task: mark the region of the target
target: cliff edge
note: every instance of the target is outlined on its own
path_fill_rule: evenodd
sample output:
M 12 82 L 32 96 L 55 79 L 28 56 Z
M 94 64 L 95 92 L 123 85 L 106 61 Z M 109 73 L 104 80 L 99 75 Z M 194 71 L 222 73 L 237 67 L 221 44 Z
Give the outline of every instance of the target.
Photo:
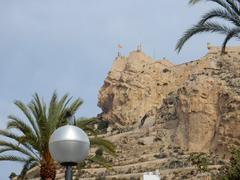
M 197 152 L 216 152 L 222 154 L 226 153 L 232 148 L 240 145 L 240 76 L 240 47 L 229 47 L 223 56 L 220 55 L 221 48 L 209 45 L 207 55 L 197 60 L 178 65 L 173 64 L 169 61 L 165 59 L 156 61 L 146 55 L 140 51 L 133 51 L 127 57 L 121 56 L 117 57 L 114 61 L 112 67 L 99 92 L 99 100 L 98 105 L 103 111 L 99 116 L 103 119 L 109 121 L 112 127 L 131 129 L 135 129 L 158 124 L 163 124 L 159 130 L 168 131 L 169 139 L 170 143 L 177 145 L 186 150 Z

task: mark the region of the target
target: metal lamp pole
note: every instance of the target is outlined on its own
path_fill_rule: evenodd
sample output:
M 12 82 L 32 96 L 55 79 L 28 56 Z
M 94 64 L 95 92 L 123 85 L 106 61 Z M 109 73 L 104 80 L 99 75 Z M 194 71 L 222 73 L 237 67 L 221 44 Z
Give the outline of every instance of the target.
M 65 176 L 65 180 L 72 180 L 73 175 L 72 170 L 72 166 L 66 166 Z
M 73 178 L 73 176 L 72 167 L 78 164 L 74 163 L 62 163 L 61 165 L 66 167 L 65 172 L 65 180 L 72 180 Z

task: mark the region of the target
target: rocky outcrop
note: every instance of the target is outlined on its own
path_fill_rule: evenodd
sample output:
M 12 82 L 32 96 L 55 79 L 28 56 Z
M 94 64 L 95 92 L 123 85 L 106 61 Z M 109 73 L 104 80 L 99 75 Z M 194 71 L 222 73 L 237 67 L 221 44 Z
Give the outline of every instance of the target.
M 99 117 L 103 123 L 105 119 L 110 126 L 105 128 L 101 136 L 111 141 L 116 145 L 117 157 L 108 157 L 112 162 L 112 169 L 104 168 L 94 164 L 88 164 L 81 170 L 74 168 L 74 179 L 90 180 L 99 179 L 141 179 L 144 172 L 160 172 L 162 179 L 172 179 L 187 180 L 200 179 L 204 180 L 217 179 L 212 177 L 218 173 L 218 170 L 224 162 L 228 160 L 228 153 L 231 147 L 240 147 L 240 47 L 235 47 L 227 48 L 227 53 L 220 57 L 220 48 L 209 45 L 208 47 L 209 51 L 207 55 L 198 60 L 178 65 L 174 65 L 165 59 L 158 61 L 152 59 L 139 50 L 131 52 L 128 57 L 120 56 L 116 58 L 110 71 L 99 93 L 99 107 L 103 110 Z M 203 152 L 208 153 L 208 172 L 199 171 L 189 160 L 192 152 Z M 60 180 L 64 179 L 64 169 L 59 166 L 56 179 Z M 39 174 L 32 175 L 29 171 L 29 179 L 39 179 Z
M 139 121 L 143 119 L 146 113 L 155 107 L 159 107 L 159 99 L 163 98 L 164 94 L 157 90 L 162 86 L 167 86 L 169 82 L 167 74 L 171 74 L 170 68 L 174 65 L 167 61 L 154 62 L 151 58 L 146 56 L 141 52 L 131 52 L 128 57 L 118 57 L 114 62 L 111 70 L 100 91 L 99 96 L 99 101 L 98 105 L 102 108 L 103 112 L 102 117 L 106 119 L 110 120 L 116 124 L 121 125 L 132 125 Z M 163 70 L 166 75 L 161 78 L 159 75 Z
M 126 126 L 131 126 L 142 121 L 146 114 L 161 105 L 163 99 L 171 92 L 175 91 L 188 79 L 190 75 L 202 72 L 205 68 L 214 66 L 209 62 L 209 58 L 202 61 L 198 61 L 179 65 L 175 65 L 166 60 L 155 61 L 149 57 L 148 57 L 142 52 L 138 51 L 134 51 L 127 57 L 123 57 L 121 56 L 116 58 L 110 71 L 99 93 L 99 107 L 101 107 L 103 111 L 102 115 L 103 119 L 109 120 L 115 124 Z
M 140 51 L 134 51 L 130 53 L 128 57 L 120 56 L 116 58 L 110 71 L 99 93 L 99 106 L 103 111 L 100 117 L 111 122 L 113 127 L 126 128 L 140 128 L 147 125 L 152 126 L 158 122 L 163 123 L 165 129 L 169 131 L 169 141 L 180 146 L 186 150 L 200 152 L 208 152 L 212 151 L 221 153 L 225 153 L 229 150 L 231 146 L 238 146 L 240 134 L 237 129 L 240 125 L 240 103 L 239 99 L 240 71 L 240 48 L 236 47 L 228 48 L 225 55 L 220 56 L 220 48 L 208 45 L 209 53 L 201 59 L 179 65 L 175 65 L 166 60 L 155 61 Z

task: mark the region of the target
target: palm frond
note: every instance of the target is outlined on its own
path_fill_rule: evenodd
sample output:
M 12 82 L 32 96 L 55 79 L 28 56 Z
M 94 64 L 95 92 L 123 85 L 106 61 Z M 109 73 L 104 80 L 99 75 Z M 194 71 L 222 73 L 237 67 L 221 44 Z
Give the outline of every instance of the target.
M 230 6 L 233 11 L 238 15 L 240 15 L 240 12 L 239 3 L 237 4 L 235 0 L 226 0 L 226 1 Z
M 206 1 L 213 2 L 219 5 L 223 8 L 225 9 L 231 14 L 235 16 L 238 16 L 240 11 L 239 10 L 238 4 L 237 4 L 232 0 L 205 0 Z M 189 2 L 190 5 L 194 5 L 204 0 L 191 0 Z
M 39 158 L 34 156 L 36 155 L 34 155 L 26 149 L 22 147 L 17 145 L 10 142 L 2 141 L 0 141 L 0 147 L 7 148 L 9 148 L 9 151 L 16 151 L 25 155 L 33 159 L 37 160 Z M 5 150 L 6 152 L 6 149 Z
M 116 156 L 115 147 L 115 145 L 111 142 L 102 138 L 98 137 L 93 137 L 95 138 L 90 138 L 90 142 L 91 146 L 99 147 L 100 148 L 104 151 L 113 156 Z
M 13 133 L 6 130 L 0 130 L 0 135 L 11 139 L 12 140 L 13 140 L 20 145 L 24 146 L 27 149 L 33 154 L 37 157 L 38 157 L 38 154 L 34 151 L 38 150 L 39 147 L 38 146 L 36 143 L 38 142 L 34 142 L 34 145 L 31 145 L 31 144 L 29 140 L 29 138 L 27 141 L 25 136 L 19 136 Z M 37 146 L 38 148 L 36 148 Z M 5 151 L 7 151 L 6 149 Z
M 66 109 L 68 105 L 71 101 L 73 97 L 70 97 L 70 99 L 68 94 L 64 94 L 66 95 L 62 95 L 64 96 L 59 100 L 58 105 L 58 111 L 60 112 Z
M 0 135 L 11 139 L 17 141 L 15 142 L 21 143 L 22 139 L 21 141 L 21 137 L 13 133 L 6 130 L 0 130 Z
M 62 126 L 60 125 L 64 125 L 68 123 L 66 116 L 67 113 L 69 112 L 68 107 L 69 104 L 73 98 L 74 97 L 69 97 L 68 94 L 65 94 L 60 100 L 58 104 L 59 104 L 58 107 L 60 113 L 59 118 L 59 124 L 58 122 L 57 127 Z M 71 114 L 72 116 L 75 114 Z
M 221 25 L 217 23 L 211 22 L 207 22 L 203 24 L 199 24 L 195 25 L 184 33 L 184 34 L 179 40 L 177 43 L 176 48 L 177 51 L 180 52 L 183 46 L 186 42 L 188 40 L 193 36 L 200 33 L 207 32 L 216 32 L 222 34 L 228 34 L 229 31 L 230 33 L 230 28 L 226 27 L 228 26 Z
M 10 129 L 14 129 L 19 130 L 21 133 L 26 134 L 24 133 L 30 134 L 34 134 L 32 135 L 36 134 L 34 133 L 32 128 L 22 120 L 17 117 L 13 115 L 9 115 L 8 117 L 9 121 L 7 125 L 7 128 Z
M 222 45 L 222 49 L 221 53 L 223 54 L 225 51 L 226 46 L 229 40 L 233 38 L 234 37 L 238 37 L 238 35 L 240 32 L 240 28 L 234 28 L 236 29 L 232 29 L 227 35 Z
M 227 11 L 223 9 L 215 9 L 213 10 L 212 10 L 204 15 L 203 15 L 201 19 L 197 24 L 203 24 L 209 20 L 213 19 L 214 18 L 218 18 L 229 21 L 230 22 L 237 26 L 240 26 L 240 20 L 239 16 L 233 15 L 231 14 Z
M 205 1 L 209 2 L 213 2 L 220 6 L 222 8 L 220 9 L 214 9 L 202 16 L 201 20 L 194 26 L 185 32 L 183 36 L 178 41 L 175 49 L 179 52 L 180 52 L 184 44 L 193 36 L 200 33 L 205 32 L 215 32 L 226 35 L 226 36 L 222 45 L 222 50 L 221 54 L 223 54 L 225 50 L 226 45 L 230 39 L 234 38 L 239 36 L 240 20 L 240 0 L 205 0 Z M 208 21 L 215 18 L 219 18 L 223 20 L 225 20 L 229 22 L 234 26 L 230 28 L 225 26 L 218 23 L 213 23 Z M 203 0 L 189 0 L 189 4 L 194 5 Z
M 202 0 L 190 0 L 189 3 L 191 5 L 193 5 L 200 2 Z
M 78 126 L 80 128 L 84 131 L 90 136 L 97 136 L 97 132 L 92 128 L 87 126 L 80 126 L 82 125 Z
M 78 118 L 76 121 L 76 126 L 80 128 L 89 134 L 92 135 L 96 136 L 97 134 L 97 133 L 91 126 L 95 121 L 96 123 L 96 118 Z
M 38 131 L 38 129 L 36 123 L 33 118 L 27 106 L 22 102 L 18 100 L 16 102 L 15 100 L 15 105 L 24 113 L 31 125 L 34 130 L 34 133 L 38 136 L 39 136 Z
M 23 134 L 24 134 L 25 137 L 27 137 L 27 139 L 29 142 L 33 142 L 36 145 L 39 141 L 38 137 L 37 137 L 33 131 L 33 129 L 27 124 L 18 118 L 14 116 L 10 115 L 9 117 L 8 115 L 9 121 L 7 125 L 7 128 L 10 129 L 15 129 L 19 131 Z M 34 147 L 37 148 L 37 146 Z
M 205 0 L 206 1 L 212 2 L 216 3 L 221 6 L 224 7 L 227 5 L 226 2 L 226 0 L 225 1 L 223 0 Z M 189 0 L 189 4 L 192 5 L 194 5 L 202 1 L 204 0 L 202 0 Z
M 83 103 L 83 101 L 82 100 L 78 98 L 78 100 L 77 98 L 74 102 L 73 100 L 73 103 L 67 108 L 69 112 L 71 115 L 75 114 L 78 109 Z
M 96 155 L 94 156 L 88 157 L 88 160 L 92 162 L 100 165 L 108 169 L 112 167 L 111 163 L 103 157 L 102 156 L 98 156 Z
M 51 98 L 48 110 L 48 121 L 50 122 L 55 120 L 54 118 L 56 117 L 57 107 L 56 109 L 57 105 L 57 96 L 56 92 L 54 92 Z
M 58 117 L 59 119 L 58 103 L 58 98 L 56 92 L 54 92 L 52 96 L 48 110 L 48 116 L 47 121 L 49 128 L 49 135 L 53 133 L 54 129 L 56 129 L 56 125 L 59 120 Z
M 31 111 L 35 118 L 35 120 L 39 130 L 40 141 L 41 143 L 43 139 L 46 139 L 45 134 L 46 136 L 46 132 L 48 132 L 48 127 L 46 119 L 45 120 L 43 113 L 42 115 L 42 110 L 41 110 L 42 108 L 39 109 L 39 108 L 36 102 L 33 100 L 34 101 L 30 101 L 32 102 L 28 104 L 29 109 L 31 109 Z
M 72 98 L 68 98 L 68 94 L 65 94 L 58 102 L 57 95 L 54 94 L 51 101 L 49 109 L 49 113 L 48 122 L 50 130 L 50 134 L 52 134 L 53 131 L 60 126 L 67 124 L 67 118 L 66 120 L 65 116 L 67 110 L 67 106 L 70 102 Z M 52 103 L 52 107 L 51 105 Z
M 7 125 L 7 128 L 10 129 L 15 129 L 19 131 L 23 134 L 29 138 L 27 139 L 33 139 L 31 140 L 37 142 L 38 140 L 38 138 L 33 131 L 33 129 L 27 124 L 20 119 L 14 116 L 10 115 L 11 116 L 8 116 L 9 121 Z
M 81 126 L 85 126 L 90 125 L 98 120 L 96 119 L 98 118 L 92 117 L 94 118 L 78 118 L 76 121 L 77 125 Z
M 46 146 L 47 143 L 48 145 L 48 140 L 50 132 L 47 120 L 46 104 L 45 103 L 43 100 L 41 101 L 38 94 L 36 92 L 33 96 L 33 99 L 29 105 L 28 105 L 31 110 L 33 115 L 34 115 L 38 127 L 41 140 L 39 141 L 42 148 Z
M 225 0 L 205 0 L 206 1 L 213 2 L 225 8 L 227 4 L 226 3 L 227 0 L 223 1 Z M 204 0 L 190 0 L 189 0 L 189 4 L 192 5 L 194 5 Z
M 12 151 L 12 148 L 6 147 L 2 148 L 0 148 L 0 154 L 8 151 Z
M 21 156 L 7 155 L 0 155 L 0 161 L 10 161 L 23 162 L 23 163 L 28 161 L 28 159 L 26 158 L 21 157 Z

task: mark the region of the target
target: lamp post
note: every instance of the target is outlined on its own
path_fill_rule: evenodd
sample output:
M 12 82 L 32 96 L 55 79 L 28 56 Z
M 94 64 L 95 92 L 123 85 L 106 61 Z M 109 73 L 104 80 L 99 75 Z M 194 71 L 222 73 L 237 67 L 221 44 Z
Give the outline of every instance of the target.
M 51 136 L 49 142 L 49 147 L 50 153 L 52 157 L 55 161 L 57 161 L 62 165 L 66 167 L 65 176 L 65 180 L 72 180 L 72 166 L 74 166 L 78 163 L 82 161 L 87 157 L 90 145 L 89 139 L 86 133 L 81 129 L 75 126 L 70 125 L 66 125 L 61 127 L 54 131 L 54 132 Z

